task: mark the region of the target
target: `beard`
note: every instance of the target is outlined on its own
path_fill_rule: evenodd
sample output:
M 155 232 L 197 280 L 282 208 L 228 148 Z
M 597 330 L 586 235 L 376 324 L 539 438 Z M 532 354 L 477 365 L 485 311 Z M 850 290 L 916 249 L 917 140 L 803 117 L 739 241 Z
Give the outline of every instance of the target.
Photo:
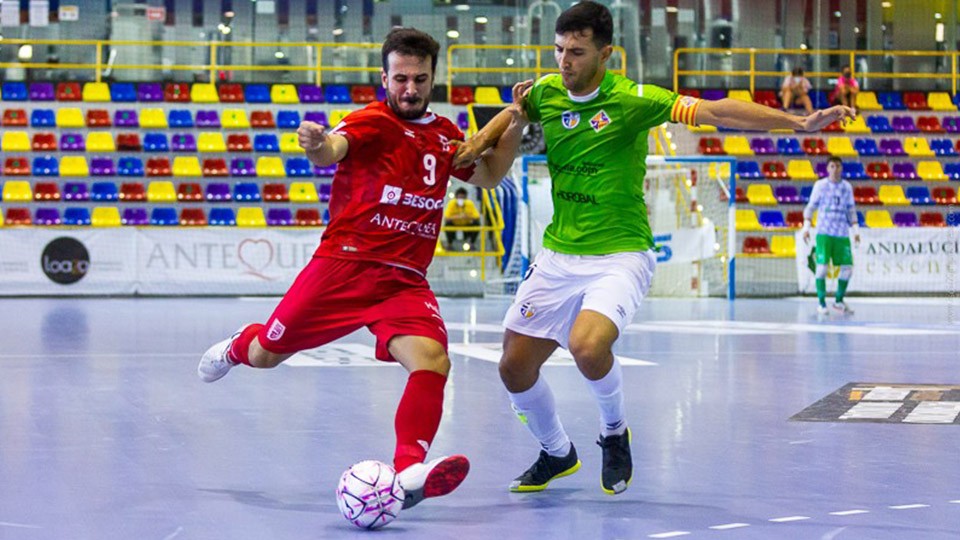
M 423 117 L 429 105 L 429 98 L 425 97 L 421 97 L 413 99 L 397 98 L 390 96 L 387 100 L 390 107 L 396 115 L 402 119 L 409 120 L 414 120 Z M 402 104 L 408 105 L 408 108 L 401 108 Z

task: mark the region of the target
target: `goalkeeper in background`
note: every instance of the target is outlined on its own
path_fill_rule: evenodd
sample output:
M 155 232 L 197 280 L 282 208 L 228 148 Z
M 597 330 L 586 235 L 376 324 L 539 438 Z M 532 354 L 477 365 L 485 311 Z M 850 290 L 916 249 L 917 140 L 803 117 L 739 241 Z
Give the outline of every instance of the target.
M 827 264 L 831 261 L 841 269 L 833 308 L 839 314 L 845 315 L 854 313 L 843 301 L 846 290 L 853 271 L 853 260 L 849 233 L 852 228 L 855 245 L 859 245 L 860 239 L 858 222 L 852 188 L 849 182 L 842 179 L 842 160 L 837 157 L 831 157 L 828 161 L 827 171 L 829 175 L 815 183 L 808 203 L 803 212 L 804 219 L 803 240 L 809 242 L 812 215 L 815 209 L 818 213 L 816 241 L 816 286 L 819 304 L 818 313 L 822 315 L 828 313 L 826 302 L 826 282 Z

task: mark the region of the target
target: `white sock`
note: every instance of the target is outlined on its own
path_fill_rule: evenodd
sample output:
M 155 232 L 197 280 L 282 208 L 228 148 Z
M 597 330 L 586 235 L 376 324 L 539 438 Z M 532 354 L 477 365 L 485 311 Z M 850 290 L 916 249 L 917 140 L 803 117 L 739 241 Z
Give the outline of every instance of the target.
M 508 393 L 514 410 L 528 429 L 548 454 L 557 457 L 562 457 L 569 454 L 571 446 L 570 440 L 563 427 L 556 411 L 555 400 L 548 384 L 541 375 L 533 386 L 528 390 L 518 393 Z
M 620 435 L 624 433 L 627 427 L 624 410 L 622 369 L 615 357 L 609 373 L 599 380 L 587 380 L 588 385 L 596 397 L 600 409 L 601 431 L 602 436 Z

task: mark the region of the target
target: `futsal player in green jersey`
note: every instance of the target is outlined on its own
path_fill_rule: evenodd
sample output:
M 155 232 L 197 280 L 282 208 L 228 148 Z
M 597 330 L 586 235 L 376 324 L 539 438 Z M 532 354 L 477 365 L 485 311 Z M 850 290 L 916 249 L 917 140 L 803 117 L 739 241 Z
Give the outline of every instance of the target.
M 735 100 L 702 101 L 650 85 L 642 85 L 605 69 L 612 50 L 613 19 L 606 6 L 585 0 L 564 11 L 555 24 L 555 56 L 561 73 L 544 76 L 527 91 L 523 105 L 529 121 L 541 123 L 547 147 L 547 160 L 552 182 L 553 219 L 544 234 L 543 247 L 525 277 L 505 318 L 504 352 L 498 368 L 515 411 L 542 447 L 537 461 L 509 485 L 511 492 L 543 491 L 552 480 L 575 473 L 581 466 L 577 453 L 560 421 L 553 394 L 539 370 L 559 345 L 569 350 L 600 408 L 600 433 L 597 443 L 602 449 L 601 488 L 610 495 L 624 492 L 632 477 L 630 433 L 625 416 L 621 369 L 612 352 L 614 342 L 633 317 L 650 286 L 655 266 L 654 244 L 642 191 L 649 129 L 669 121 L 754 130 L 789 129 L 814 132 L 834 122 L 856 115 L 852 108 L 838 106 L 800 118 L 772 108 Z M 491 134 L 509 125 L 510 113 L 501 113 L 458 150 L 458 159 L 466 163 L 484 150 L 484 141 L 497 139 Z M 522 82 L 514 90 L 527 90 Z

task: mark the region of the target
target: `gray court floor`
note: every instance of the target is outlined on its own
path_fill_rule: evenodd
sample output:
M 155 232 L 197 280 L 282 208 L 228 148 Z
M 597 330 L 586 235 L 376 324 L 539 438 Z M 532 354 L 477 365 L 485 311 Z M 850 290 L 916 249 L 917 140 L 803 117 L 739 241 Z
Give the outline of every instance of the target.
M 359 459 L 391 460 L 393 443 L 393 412 L 406 380 L 402 368 L 372 362 L 372 337 L 365 330 L 268 372 L 239 367 L 218 383 L 202 384 L 194 373 L 199 354 L 244 323 L 267 318 L 277 299 L 2 299 L 0 318 L 0 539 L 289 539 L 358 537 L 373 534 L 391 538 L 467 538 L 960 539 L 960 299 L 853 299 L 854 317 L 818 319 L 811 299 L 749 300 L 649 300 L 617 345 L 623 362 L 636 469 L 628 492 L 612 498 L 599 490 L 598 411 L 572 362 L 560 354 L 544 371 L 558 399 L 562 418 L 580 452 L 584 468 L 539 494 L 510 495 L 506 484 L 534 460 L 538 448 L 510 410 L 495 369 L 506 299 L 440 300 L 451 335 L 452 378 L 446 393 L 446 413 L 431 455 L 462 452 L 472 459 L 471 475 L 454 495 L 425 502 L 376 534 L 355 529 L 338 514 L 333 493 L 341 471 Z

